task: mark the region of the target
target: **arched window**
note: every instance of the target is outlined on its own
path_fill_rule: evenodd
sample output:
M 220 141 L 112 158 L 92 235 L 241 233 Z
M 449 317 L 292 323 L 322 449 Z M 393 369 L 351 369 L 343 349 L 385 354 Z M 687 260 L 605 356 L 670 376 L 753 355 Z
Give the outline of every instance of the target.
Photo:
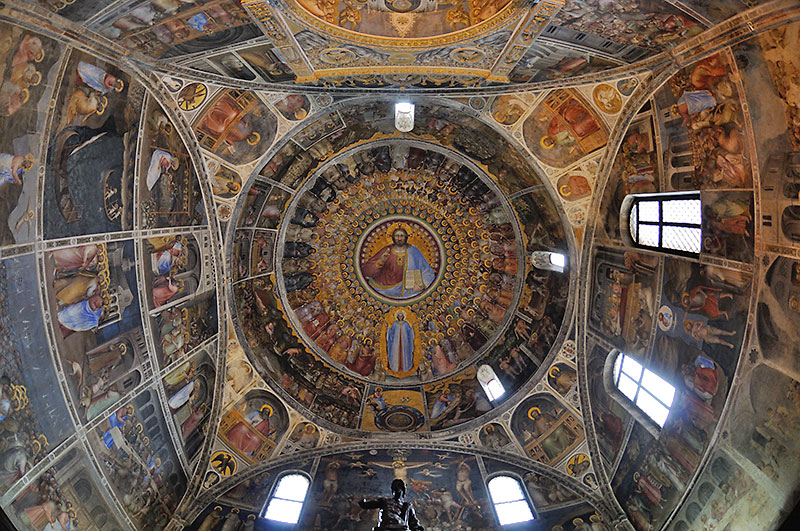
M 279 479 L 267 505 L 264 515 L 266 519 L 289 524 L 296 524 L 299 520 L 301 512 L 310 483 L 309 479 L 305 475 L 296 473 L 291 473 L 283 476 Z
M 491 498 L 498 520 L 501 525 L 507 525 L 530 521 L 534 519 L 533 513 L 524 493 L 520 481 L 514 477 L 501 475 L 493 477 L 488 483 L 488 488 Z
M 674 399 L 675 387 L 644 366 L 631 356 L 615 351 L 610 356 L 614 356 L 613 375 L 613 383 L 616 389 L 660 428 L 664 426 Z
M 565 255 L 560 253 L 545 251 L 533 251 L 531 254 L 531 264 L 538 269 L 547 270 L 563 273 L 565 271 L 567 260 Z
M 699 192 L 636 194 L 626 196 L 621 208 L 620 216 L 621 232 L 629 237 L 633 246 L 687 256 L 698 256 L 702 245 L 702 208 Z M 627 224 L 627 231 L 621 228 Z
M 477 378 L 489 399 L 495 401 L 502 397 L 505 393 L 505 389 L 493 369 L 488 365 L 481 365 L 477 371 Z

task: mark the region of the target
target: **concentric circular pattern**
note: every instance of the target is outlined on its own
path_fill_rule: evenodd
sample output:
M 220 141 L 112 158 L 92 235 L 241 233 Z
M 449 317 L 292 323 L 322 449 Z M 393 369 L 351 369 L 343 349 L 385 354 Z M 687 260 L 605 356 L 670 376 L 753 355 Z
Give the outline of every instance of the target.
M 287 210 L 282 228 L 283 253 L 278 265 L 286 287 L 283 294 L 291 323 L 308 347 L 352 376 L 391 385 L 434 380 L 466 367 L 495 340 L 512 314 L 513 292 L 522 275 L 520 232 L 508 201 L 486 175 L 444 157 L 443 153 L 395 145 L 365 150 L 338 161 L 305 183 Z M 410 164 L 404 157 L 413 157 L 418 161 Z M 401 166 L 390 161 L 406 160 Z

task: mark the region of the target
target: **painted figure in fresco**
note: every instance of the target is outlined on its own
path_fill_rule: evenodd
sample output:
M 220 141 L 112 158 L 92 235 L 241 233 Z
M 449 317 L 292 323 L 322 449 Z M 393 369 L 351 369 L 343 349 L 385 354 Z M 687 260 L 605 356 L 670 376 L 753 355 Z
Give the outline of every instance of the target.
M 169 170 L 177 170 L 179 166 L 179 161 L 170 154 L 160 149 L 155 149 L 151 155 L 151 159 L 146 178 L 148 190 L 152 190 L 160 178 L 164 175 L 170 175 Z
M 120 79 L 108 73 L 104 70 L 94 65 L 83 62 L 79 62 L 77 69 L 78 82 L 91 88 L 101 94 L 106 94 L 110 91 L 121 92 L 124 87 L 124 82 Z
M 437 418 L 444 414 L 444 413 L 448 408 L 451 402 L 456 399 L 456 395 L 451 392 L 449 388 L 445 388 L 442 393 L 436 401 L 433 406 L 431 410 L 431 419 Z
M 559 424 L 541 443 L 542 448 L 549 458 L 553 459 L 567 449 L 573 438 L 562 424 Z M 542 413 L 539 408 L 533 407 L 529 413 L 529 417 L 533 420 L 533 436 L 539 438 L 550 428 L 557 423 L 558 419 L 549 413 Z
M 223 97 L 215 103 L 213 108 L 209 111 L 202 125 L 203 129 L 220 138 L 224 135 L 225 152 L 236 153 L 236 143 L 246 141 L 248 145 L 255 146 L 261 141 L 261 135 L 255 131 L 249 115 L 240 116 L 240 110 L 235 102 L 230 97 Z
M 457 468 L 457 476 L 456 491 L 462 496 L 465 503 L 474 507 L 478 505 L 478 503 L 473 494 L 472 489 L 472 482 L 470 478 L 471 467 L 469 465 L 466 461 L 462 461 Z
M 405 482 L 400 479 L 394 479 L 391 484 L 392 494 L 391 498 L 362 499 L 358 505 L 363 509 L 380 509 L 380 518 L 378 526 L 374 528 L 374 531 L 424 531 L 417 518 L 411 503 L 405 501 L 406 489 Z
M 725 298 L 732 299 L 734 294 L 724 292 L 719 288 L 715 288 L 703 286 L 698 286 L 682 295 L 682 303 L 685 308 L 692 312 L 702 312 L 710 318 L 715 319 L 722 317 L 726 320 L 728 319 L 728 312 L 719 310 L 719 301 Z
M 558 111 L 566 124 L 562 122 L 558 116 L 553 116 L 548 125 L 547 130 L 547 135 L 541 139 L 541 144 L 545 149 L 549 149 L 556 145 L 561 145 L 566 146 L 574 143 L 579 139 L 583 139 L 598 130 L 599 126 L 591 113 L 575 100 L 571 99 L 565 104 Z M 547 113 L 541 116 L 539 120 L 547 120 Z M 577 135 L 577 139 L 573 136 L 573 132 Z
M 407 298 L 415 296 L 427 288 L 435 278 L 435 273 L 421 252 L 415 246 L 407 244 L 408 232 L 402 228 L 396 228 L 392 234 L 393 244 L 385 246 L 377 252 L 361 266 L 362 273 L 367 278 L 370 285 L 381 294 L 398 298 Z
M 240 422 L 235 425 L 227 432 L 226 436 L 231 443 L 246 454 L 251 455 L 260 447 L 263 441 L 253 430 L 267 439 L 275 430 L 270 428 L 270 422 L 269 418 L 274 410 L 269 405 L 263 405 L 260 410 L 254 410 L 248 413 L 245 417 L 246 422 Z
M 171 275 L 169 276 L 159 276 L 154 279 L 152 291 L 154 307 L 158 307 L 165 304 L 183 289 L 183 284 L 180 280 L 176 282 L 173 279 Z
M 157 270 L 160 275 L 166 275 L 170 273 L 174 262 L 176 262 L 181 256 L 184 250 L 183 244 L 176 240 L 171 247 L 155 253 L 156 257 L 156 266 Z
M 338 472 L 341 465 L 336 457 L 331 462 L 327 464 L 325 471 L 325 477 L 323 483 L 323 489 L 321 505 L 325 506 L 330 504 L 331 501 L 338 490 Z
M 74 331 L 88 331 L 98 327 L 103 311 L 103 301 L 101 295 L 93 295 L 87 299 L 68 306 L 58 312 L 58 321 L 64 328 Z
M 175 412 L 194 397 L 194 392 L 200 390 L 201 386 L 200 382 L 193 380 L 191 380 L 173 395 L 169 398 L 168 403 L 173 413 Z
M 414 358 L 414 331 L 410 324 L 405 320 L 405 315 L 402 311 L 398 311 L 396 315 L 396 320 L 389 328 L 386 333 L 387 354 L 389 369 L 395 372 L 401 372 L 413 370 Z
M 29 154 L 24 156 L 0 153 L 0 190 L 6 185 L 11 183 L 22 184 L 21 178 L 24 172 L 30 170 L 33 166 L 33 156 Z

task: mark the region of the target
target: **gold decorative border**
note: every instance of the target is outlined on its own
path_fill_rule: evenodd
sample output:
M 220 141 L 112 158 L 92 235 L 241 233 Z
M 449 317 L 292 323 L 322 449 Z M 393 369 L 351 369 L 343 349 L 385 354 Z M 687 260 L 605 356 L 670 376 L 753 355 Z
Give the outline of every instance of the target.
M 377 36 L 360 33 L 342 28 L 319 19 L 308 12 L 297 4 L 296 0 L 279 0 L 278 4 L 284 4 L 287 8 L 281 11 L 287 17 L 305 28 L 314 30 L 323 35 L 346 42 L 372 47 L 398 49 L 423 49 L 436 48 L 474 39 L 493 30 L 501 28 L 524 12 L 527 2 L 523 0 L 513 0 L 508 4 L 497 14 L 488 20 L 473 26 L 435 37 L 415 38 L 398 38 Z M 252 9 L 254 13 L 264 12 L 269 4 L 268 0 L 242 0 L 242 6 Z
M 495 81 L 502 81 L 502 79 L 495 79 L 491 77 L 491 71 L 486 69 L 477 70 L 469 68 L 449 67 L 442 66 L 432 67 L 427 67 L 416 65 L 394 65 L 392 66 L 373 66 L 342 68 L 335 68 L 314 70 L 313 77 L 296 78 L 298 83 L 309 82 L 315 81 L 321 78 L 332 77 L 379 75 L 405 74 L 426 75 L 436 74 L 440 75 L 474 77 L 483 77 Z

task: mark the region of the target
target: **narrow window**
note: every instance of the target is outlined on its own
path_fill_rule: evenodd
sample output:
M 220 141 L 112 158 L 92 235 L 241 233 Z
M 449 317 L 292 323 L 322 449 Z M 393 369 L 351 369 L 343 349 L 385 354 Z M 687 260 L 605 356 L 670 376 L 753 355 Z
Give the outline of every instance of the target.
M 547 270 L 563 273 L 566 268 L 567 259 L 565 255 L 560 253 L 545 251 L 533 251 L 531 255 L 531 264 L 538 269 Z
M 495 401 L 502 397 L 505 393 L 505 389 L 493 369 L 488 365 L 482 365 L 478 368 L 477 375 L 478 381 L 479 381 L 490 400 Z
M 623 203 L 621 214 L 621 220 L 627 219 L 628 231 L 631 239 L 636 246 L 682 255 L 700 255 L 702 240 L 702 208 L 699 192 L 629 195 Z
M 280 478 L 267 506 L 264 516 L 267 519 L 289 524 L 296 524 L 299 520 L 301 512 L 309 485 L 309 481 L 307 477 L 301 474 L 287 474 Z
M 523 492 L 520 481 L 510 476 L 497 476 L 489 480 L 488 487 L 491 498 L 498 520 L 501 525 L 509 525 L 533 520 L 534 518 L 531 508 Z
M 656 374 L 643 366 L 631 356 L 619 353 L 614 363 L 613 380 L 617 389 L 652 420 L 658 427 L 663 427 L 669 413 L 675 393 L 675 388 Z

